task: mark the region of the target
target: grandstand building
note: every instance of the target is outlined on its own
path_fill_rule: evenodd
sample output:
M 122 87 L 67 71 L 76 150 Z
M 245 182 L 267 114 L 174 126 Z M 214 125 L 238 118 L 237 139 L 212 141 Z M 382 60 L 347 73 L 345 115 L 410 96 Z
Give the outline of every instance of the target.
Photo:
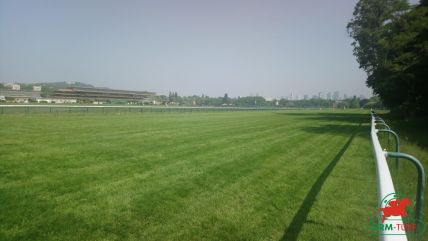
M 10 90 L 0 90 L 0 100 L 5 101 L 19 103 L 27 103 L 31 100 L 36 100 L 40 98 L 40 92 L 30 91 Z
M 89 88 L 73 87 L 69 87 L 71 88 L 59 89 L 53 92 L 52 97 L 57 98 L 69 98 L 78 99 L 101 100 L 118 100 L 139 101 L 144 101 L 157 94 L 153 92 L 141 91 L 135 91 L 119 90 L 104 88 Z

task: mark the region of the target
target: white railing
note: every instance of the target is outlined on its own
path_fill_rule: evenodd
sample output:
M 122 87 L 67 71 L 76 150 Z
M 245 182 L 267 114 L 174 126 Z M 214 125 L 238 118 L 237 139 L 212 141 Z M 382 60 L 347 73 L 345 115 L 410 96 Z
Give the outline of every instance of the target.
M 380 206 L 382 201 L 388 194 L 395 193 L 395 191 L 391 176 L 388 166 L 385 153 L 382 149 L 377 134 L 378 130 L 376 128 L 376 118 L 374 114 L 372 114 L 371 131 L 371 137 L 375 159 L 377 174 L 378 198 L 378 202 Z M 393 216 L 391 217 L 386 217 L 384 223 L 385 224 L 393 224 L 393 230 L 386 230 L 382 228 L 379 228 L 380 240 L 385 241 L 406 241 L 407 239 L 405 231 L 395 228 L 399 226 L 403 227 L 403 222 L 401 216 Z M 381 224 L 381 221 L 378 222 Z M 378 207 L 381 208 L 381 206 Z
M 102 105 L 104 104 L 96 105 L 87 105 L 73 104 L 69 104 L 63 103 L 65 104 L 0 104 L 0 108 L 22 108 L 26 107 L 37 108 L 51 108 L 49 107 L 56 108 L 120 108 L 127 109 L 131 108 L 146 109 L 215 109 L 222 110 L 227 109 L 234 110 L 232 109 L 243 110 L 254 110 L 259 109 L 274 110 L 297 109 L 306 109 L 304 108 L 282 108 L 265 106 L 255 107 L 247 107 L 225 106 L 173 106 L 175 105 L 167 106 L 163 106 L 165 105 L 160 106 L 152 105 L 154 106 L 132 105 Z M 308 109 L 319 109 L 317 108 L 305 108 Z M 328 109 L 327 107 L 322 109 Z

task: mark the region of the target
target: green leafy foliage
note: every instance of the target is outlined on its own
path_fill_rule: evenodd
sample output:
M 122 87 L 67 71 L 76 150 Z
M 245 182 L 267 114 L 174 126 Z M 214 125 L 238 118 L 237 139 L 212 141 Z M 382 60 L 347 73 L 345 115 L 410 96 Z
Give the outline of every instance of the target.
M 423 115 L 428 115 L 428 85 L 426 80 L 428 76 L 428 7 L 422 3 L 418 6 L 410 7 L 405 0 L 360 0 L 355 7 L 354 16 L 347 25 L 350 36 L 354 38 L 354 53 L 360 65 L 368 74 L 367 85 L 372 88 L 375 94 L 379 95 L 385 105 L 395 111 L 399 111 L 404 114 Z
M 360 108 L 360 107 L 359 98 L 358 100 L 356 96 L 355 96 L 351 99 L 350 104 L 350 108 Z

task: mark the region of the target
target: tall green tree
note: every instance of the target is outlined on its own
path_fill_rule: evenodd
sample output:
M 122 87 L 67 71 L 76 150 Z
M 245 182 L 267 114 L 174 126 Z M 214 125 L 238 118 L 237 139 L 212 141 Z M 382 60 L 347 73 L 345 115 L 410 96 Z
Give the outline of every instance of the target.
M 227 93 L 225 93 L 223 99 L 223 104 L 229 104 L 230 100 Z
M 353 13 L 353 17 L 347 26 L 349 35 L 355 40 L 351 43 L 354 48 L 354 53 L 361 68 L 365 70 L 370 76 L 376 69 L 384 60 L 387 53 L 382 44 L 383 35 L 384 35 L 385 25 L 393 21 L 408 10 L 409 6 L 405 0 L 360 0 L 356 5 Z
M 355 96 L 351 99 L 349 107 L 352 108 L 360 108 L 359 99 Z
M 428 13 L 426 4 L 422 3 L 416 7 L 410 7 L 405 0 L 360 0 L 356 5 L 353 17 L 347 26 L 349 34 L 353 39 L 354 53 L 361 68 L 367 72 L 367 85 L 372 88 L 375 94 L 379 95 L 386 106 L 393 110 L 400 110 L 407 113 L 418 114 L 427 114 L 428 98 L 426 94 L 428 90 L 426 81 L 428 68 L 427 64 L 428 54 Z
M 401 18 L 390 24 L 389 28 L 391 32 L 396 33 L 387 40 L 389 53 L 388 60 L 385 68 L 390 78 L 398 84 L 395 87 L 397 92 L 401 93 L 400 98 L 396 98 L 394 104 L 398 105 L 401 111 L 410 110 L 416 114 L 428 115 L 428 59 L 428 6 L 419 5 L 407 13 Z

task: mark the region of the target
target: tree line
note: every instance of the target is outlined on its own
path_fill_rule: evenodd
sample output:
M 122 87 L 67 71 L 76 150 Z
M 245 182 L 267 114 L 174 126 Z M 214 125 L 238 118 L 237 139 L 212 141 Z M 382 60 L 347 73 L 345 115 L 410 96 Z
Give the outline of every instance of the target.
M 255 107 L 302 108 L 383 108 L 381 101 L 378 97 L 374 97 L 367 99 L 361 99 L 354 96 L 354 97 L 338 101 L 336 100 L 330 100 L 318 98 L 306 99 L 299 100 L 277 99 L 268 100 L 261 96 L 248 96 L 231 98 L 226 92 L 223 97 L 212 97 L 203 94 L 200 96 L 196 95 L 190 96 L 181 96 L 176 92 L 169 92 L 168 96 L 164 95 L 161 95 L 153 97 L 156 103 L 161 105 L 176 106 L 203 106 L 226 107 Z
M 416 116 L 428 116 L 428 0 L 422 0 L 418 5 L 411 5 L 405 0 L 359 0 L 354 9 L 353 17 L 347 25 L 348 33 L 354 40 L 352 44 L 354 49 L 353 51 L 361 68 L 367 73 L 367 86 L 371 87 L 374 93 L 380 97 L 384 105 L 394 112 Z

